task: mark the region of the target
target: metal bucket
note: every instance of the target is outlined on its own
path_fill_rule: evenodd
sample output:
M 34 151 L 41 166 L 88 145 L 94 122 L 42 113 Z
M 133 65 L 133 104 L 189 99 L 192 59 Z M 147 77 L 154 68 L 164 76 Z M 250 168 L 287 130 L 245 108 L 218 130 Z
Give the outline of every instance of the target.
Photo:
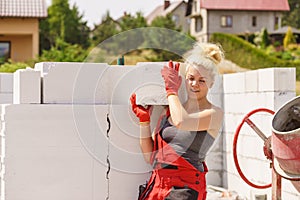
M 271 144 L 274 157 L 274 165 L 275 171 L 285 178 L 291 180 L 296 189 L 300 192 L 300 174 L 300 95 L 288 102 L 279 109 L 275 114 L 272 121 L 272 139 Z

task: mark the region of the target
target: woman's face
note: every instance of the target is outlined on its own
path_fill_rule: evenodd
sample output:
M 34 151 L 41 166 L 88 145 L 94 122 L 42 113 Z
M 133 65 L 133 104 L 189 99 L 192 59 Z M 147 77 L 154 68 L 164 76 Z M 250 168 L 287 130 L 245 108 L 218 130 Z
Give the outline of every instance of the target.
M 207 96 L 208 91 L 212 84 L 211 79 L 208 72 L 205 68 L 201 67 L 197 67 L 197 69 L 194 67 L 190 66 L 187 71 L 186 76 L 186 86 L 188 97 L 190 98 L 199 100 Z

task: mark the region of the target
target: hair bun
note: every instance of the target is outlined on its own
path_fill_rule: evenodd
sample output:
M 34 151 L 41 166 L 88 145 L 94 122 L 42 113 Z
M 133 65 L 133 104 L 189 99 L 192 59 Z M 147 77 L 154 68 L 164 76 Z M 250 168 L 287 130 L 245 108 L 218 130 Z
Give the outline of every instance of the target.
M 208 58 L 214 62 L 215 64 L 219 64 L 224 58 L 224 53 L 222 48 L 221 47 L 221 46 L 215 44 L 207 43 L 208 44 L 203 44 L 204 56 Z

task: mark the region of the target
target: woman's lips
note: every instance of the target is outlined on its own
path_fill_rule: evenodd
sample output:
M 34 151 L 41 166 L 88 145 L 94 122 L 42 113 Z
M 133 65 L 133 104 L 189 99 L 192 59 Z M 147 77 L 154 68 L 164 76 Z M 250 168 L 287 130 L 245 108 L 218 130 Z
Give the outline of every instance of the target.
M 190 89 L 190 91 L 195 93 L 200 92 L 200 90 L 196 90 Z

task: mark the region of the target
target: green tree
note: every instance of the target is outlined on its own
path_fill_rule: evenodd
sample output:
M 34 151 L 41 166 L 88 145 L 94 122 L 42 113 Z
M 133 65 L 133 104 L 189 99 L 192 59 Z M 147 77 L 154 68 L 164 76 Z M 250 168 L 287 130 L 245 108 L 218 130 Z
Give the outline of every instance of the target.
M 284 12 L 283 17 L 282 24 L 284 25 L 288 25 L 296 28 L 300 28 L 300 14 L 299 16 L 300 10 L 300 1 L 298 0 L 288 0 L 290 8 L 290 11 L 288 12 Z
M 81 46 L 77 44 L 73 44 L 73 45 L 66 42 L 60 38 L 56 38 L 55 45 L 53 46 L 48 50 L 44 50 L 38 60 L 38 62 L 43 62 L 47 61 L 56 62 L 80 62 L 84 61 L 87 56 L 88 51 L 84 50 Z
M 159 16 L 155 18 L 152 22 L 150 26 L 153 27 L 162 27 L 174 30 L 180 31 L 180 28 L 175 26 L 177 25 L 175 23 L 172 19 L 172 15 L 170 14 L 165 15 L 167 16 Z
M 262 34 L 261 47 L 262 48 L 264 49 L 269 46 L 270 42 L 269 36 L 266 28 L 265 27 L 262 31 Z
M 112 19 L 108 10 L 107 13 L 103 16 L 100 24 L 95 26 L 94 30 L 92 32 L 92 40 L 94 45 L 97 45 L 107 39 L 111 37 L 119 32 L 117 29 L 118 24 L 119 23 Z
M 176 60 L 181 59 L 181 57 L 187 50 L 191 49 L 194 42 L 195 42 L 193 38 L 189 35 L 182 33 L 180 28 L 176 26 L 175 22 L 172 19 L 172 15 L 168 14 L 169 15 L 156 17 L 152 22 L 150 26 L 153 27 L 165 28 L 163 29 L 155 29 L 147 31 L 144 36 L 146 39 L 143 45 L 149 47 L 160 47 L 152 50 L 156 54 L 156 58 L 149 58 L 152 60 L 157 61 Z M 167 28 L 170 31 L 166 31 Z
M 133 16 L 130 14 L 125 14 L 122 18 L 120 22 L 120 25 L 121 31 L 126 31 L 132 29 L 144 27 L 147 27 L 147 22 L 142 13 L 141 12 L 137 12 L 135 16 Z
M 60 38 L 64 41 L 71 44 L 78 44 L 84 47 L 89 47 L 89 33 L 90 31 L 86 21 L 83 21 L 83 15 L 79 14 L 78 8 L 75 4 L 71 9 L 68 0 L 52 0 L 52 5 L 48 9 L 48 17 L 40 22 L 40 38 L 41 50 L 45 49 L 49 49 L 56 44 L 56 38 Z
M 141 31 L 137 30 L 132 30 L 134 29 L 147 27 L 147 22 L 145 18 L 143 16 L 141 12 L 137 12 L 135 15 L 127 14 L 124 15 L 119 22 L 119 24 L 122 33 L 119 36 L 118 43 L 120 44 L 119 47 L 119 51 L 122 52 L 128 52 L 132 51 L 141 52 L 137 50 L 143 43 L 145 39 L 143 34 L 141 34 Z
M 296 41 L 292 31 L 291 27 L 288 27 L 288 29 L 285 35 L 283 42 L 284 48 L 286 49 L 289 45 L 290 44 L 296 43 Z

